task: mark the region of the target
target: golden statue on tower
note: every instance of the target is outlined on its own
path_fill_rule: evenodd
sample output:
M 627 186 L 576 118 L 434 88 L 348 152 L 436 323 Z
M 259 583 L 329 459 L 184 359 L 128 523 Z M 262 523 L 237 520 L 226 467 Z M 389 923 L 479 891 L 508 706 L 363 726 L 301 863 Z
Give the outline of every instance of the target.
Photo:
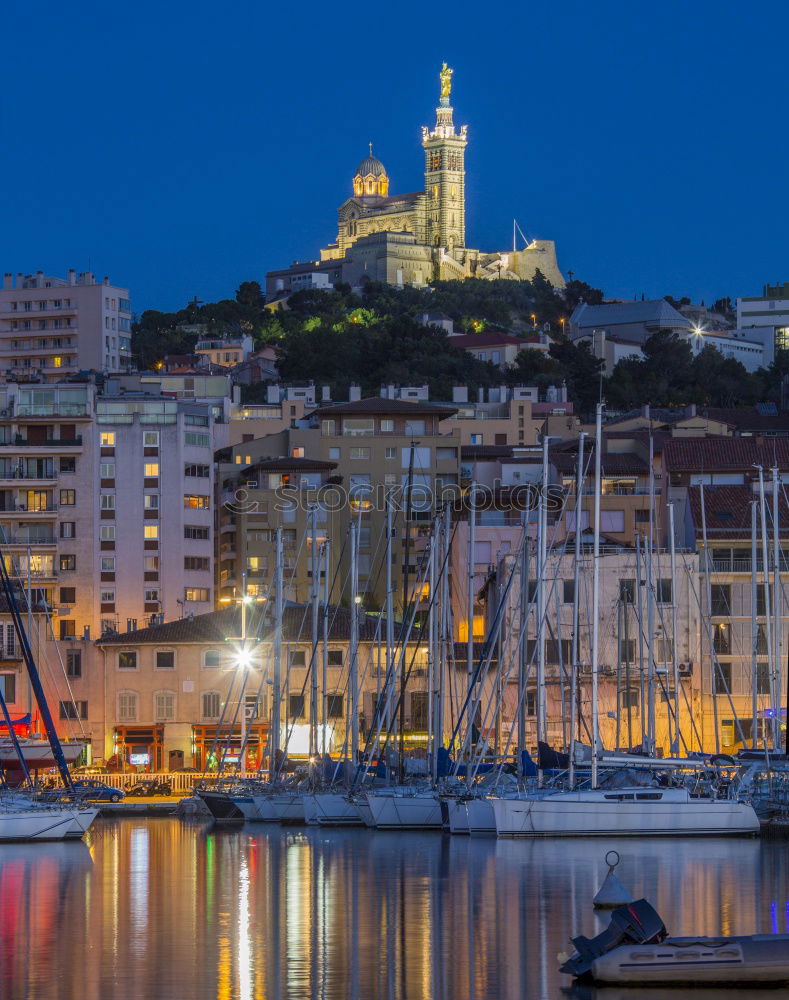
M 440 97 L 448 99 L 451 93 L 453 70 L 447 66 L 447 62 L 443 62 L 440 74 Z

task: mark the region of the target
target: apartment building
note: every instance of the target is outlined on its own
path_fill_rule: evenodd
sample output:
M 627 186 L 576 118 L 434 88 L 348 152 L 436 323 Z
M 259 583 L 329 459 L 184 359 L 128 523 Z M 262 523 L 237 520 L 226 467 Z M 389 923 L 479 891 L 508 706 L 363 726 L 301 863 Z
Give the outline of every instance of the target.
M 694 552 L 681 551 L 676 558 L 677 573 L 672 580 L 669 553 L 657 549 L 653 554 L 651 584 L 647 582 L 643 553 L 639 570 L 637 551 L 603 545 L 600 558 L 599 691 L 601 739 L 606 750 L 625 749 L 642 745 L 642 734 L 648 722 L 647 703 L 650 652 L 655 680 L 655 737 L 659 753 L 669 755 L 674 734 L 674 662 L 680 679 L 679 704 L 683 751 L 701 748 L 699 610 L 695 595 L 699 556 Z M 542 632 L 546 673 L 546 741 L 555 748 L 567 746 L 570 738 L 570 682 L 573 660 L 573 609 L 576 567 L 574 553 L 550 553 L 542 581 L 546 614 Z M 500 634 L 500 660 L 506 676 L 503 727 L 508 730 L 516 717 L 521 610 L 521 566 L 514 554 L 500 560 L 486 590 L 484 611 L 491 621 L 501 595 L 505 603 Z M 591 622 L 593 565 L 591 544 L 584 543 L 578 571 L 580 629 L 578 636 L 578 728 L 573 737 L 591 743 Z M 538 562 L 534 545 L 530 546 L 526 648 L 527 690 L 525 704 L 529 745 L 536 743 L 538 641 L 540 629 L 536 606 Z M 651 637 L 647 630 L 648 619 L 655 623 Z M 651 619 L 646 602 L 652 601 Z M 515 577 L 508 590 L 510 573 Z
M 387 491 L 393 495 L 395 540 L 393 574 L 398 606 L 402 604 L 403 576 L 408 575 L 413 586 L 417 570 L 418 539 L 428 532 L 432 514 L 444 494 L 459 489 L 460 434 L 456 428 L 445 434 L 443 425 L 454 412 L 454 406 L 375 397 L 321 406 L 308 413 L 304 425 L 231 448 L 217 471 L 222 495 L 219 507 L 220 586 L 224 596 L 241 589 L 241 572 L 250 567 L 273 566 L 273 531 L 280 525 L 300 551 L 289 573 L 295 599 L 304 599 L 309 590 L 310 548 L 299 544 L 310 521 L 306 514 L 311 504 L 318 506 L 316 532 L 320 538 L 328 533 L 332 544 L 331 571 L 345 581 L 349 567 L 348 528 L 351 518 L 359 520 L 359 583 L 370 604 L 381 607 L 385 600 L 385 532 Z M 405 494 L 409 481 L 412 487 L 409 562 L 405 564 Z M 239 495 L 258 520 L 253 529 L 249 514 L 240 514 L 237 501 Z M 297 489 L 285 503 L 280 491 L 284 487 Z
M 771 657 L 775 652 L 775 619 L 779 621 L 779 656 L 785 659 L 787 644 L 785 589 L 787 585 L 789 520 L 784 484 L 789 478 L 789 441 L 783 437 L 712 437 L 703 439 L 676 439 L 668 442 L 663 452 L 669 499 L 675 506 L 678 544 L 695 547 L 700 554 L 698 598 L 703 613 L 701 634 L 706 692 L 717 691 L 705 701 L 704 726 L 709 739 L 727 751 L 753 739 L 753 696 L 757 702 L 757 741 L 763 742 L 772 691 L 780 707 L 784 705 L 785 671 L 780 665 L 771 680 Z M 773 467 L 778 471 L 779 588 L 774 588 Z M 764 478 L 767 562 L 765 575 L 759 468 Z M 752 560 L 751 522 L 752 511 L 756 515 L 757 561 Z M 756 587 L 756 607 L 751 592 Z
M 27 275 L 6 273 L 0 291 L 0 373 L 17 378 L 31 377 L 55 382 L 80 371 L 118 372 L 131 366 L 131 303 L 128 289 L 110 284 L 109 277 L 99 283 L 93 273 L 69 271 L 66 279 L 46 275 L 41 271 Z

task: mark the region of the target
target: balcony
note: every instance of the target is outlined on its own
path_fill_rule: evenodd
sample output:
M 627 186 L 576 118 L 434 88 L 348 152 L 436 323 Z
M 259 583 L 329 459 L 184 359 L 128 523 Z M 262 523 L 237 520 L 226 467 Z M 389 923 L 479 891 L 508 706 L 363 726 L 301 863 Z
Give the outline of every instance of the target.
M 49 449 L 47 448 L 72 448 L 81 447 L 83 443 L 83 439 L 81 435 L 71 438 L 53 438 L 42 441 L 30 441 L 17 434 L 14 439 L 13 446 L 16 447 Z M 11 442 L 0 442 L 5 447 L 9 447 Z
M 25 532 L 8 533 L 0 529 L 0 543 L 7 546 L 18 547 L 54 546 L 58 543 L 54 534 L 39 534 L 31 535 Z
M 42 515 L 46 517 L 54 516 L 57 512 L 58 507 L 56 503 L 51 503 L 46 505 L 36 505 L 29 507 L 25 504 L 20 504 L 13 507 L 4 508 L 0 507 L 0 517 L 18 517 L 21 513 L 27 518 L 37 515 Z
M 67 403 L 56 402 L 49 403 L 17 404 L 16 413 L 17 418 L 32 418 L 77 417 L 90 418 L 87 403 Z M 30 368 L 29 373 L 33 374 L 34 370 Z

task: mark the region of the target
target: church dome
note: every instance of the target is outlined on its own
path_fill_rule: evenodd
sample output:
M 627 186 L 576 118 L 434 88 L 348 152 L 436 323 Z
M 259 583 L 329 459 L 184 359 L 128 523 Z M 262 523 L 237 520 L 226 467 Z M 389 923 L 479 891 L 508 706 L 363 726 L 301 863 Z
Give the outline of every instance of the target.
M 369 155 L 363 159 L 357 168 L 353 178 L 353 188 L 355 197 L 387 197 L 389 189 L 389 179 L 384 166 L 382 162 L 372 154 L 372 143 L 370 143 Z
M 386 176 L 386 171 L 381 161 L 373 155 L 368 155 L 359 165 L 355 173 L 356 176 L 366 177 L 371 174 L 375 177 Z

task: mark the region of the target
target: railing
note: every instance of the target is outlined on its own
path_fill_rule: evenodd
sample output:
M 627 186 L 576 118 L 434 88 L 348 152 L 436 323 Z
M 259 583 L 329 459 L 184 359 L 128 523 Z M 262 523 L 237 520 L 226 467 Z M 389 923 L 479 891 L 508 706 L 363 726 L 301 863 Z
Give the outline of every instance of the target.
M 57 503 L 50 503 L 46 505 L 34 505 L 31 507 L 25 504 L 20 504 L 9 507 L 4 507 L 0 506 L 0 514 L 29 513 L 45 513 L 56 512 L 58 508 Z
M 87 404 L 63 403 L 40 404 L 18 404 L 16 413 L 17 417 L 49 417 L 72 416 L 89 416 Z
M 24 534 L 19 535 L 15 534 L 11 535 L 0 531 L 0 540 L 3 544 L 27 546 L 44 545 L 55 545 L 57 542 L 56 536 L 52 535 L 31 537 Z
M 54 438 L 41 441 L 32 441 L 24 438 L 20 435 L 16 435 L 13 445 L 20 447 L 38 447 L 42 448 L 53 447 L 64 447 L 81 446 L 83 442 L 82 436 L 77 436 L 73 438 Z M 11 442 L 0 442 L 7 446 Z
M 203 781 L 205 776 L 200 772 L 167 772 L 137 773 L 129 771 L 127 772 L 84 774 L 73 774 L 74 780 L 98 780 L 113 788 L 125 791 L 139 781 L 170 781 L 172 790 L 170 796 L 185 795 L 191 795 L 195 785 Z M 134 796 L 127 801 L 134 802 Z

